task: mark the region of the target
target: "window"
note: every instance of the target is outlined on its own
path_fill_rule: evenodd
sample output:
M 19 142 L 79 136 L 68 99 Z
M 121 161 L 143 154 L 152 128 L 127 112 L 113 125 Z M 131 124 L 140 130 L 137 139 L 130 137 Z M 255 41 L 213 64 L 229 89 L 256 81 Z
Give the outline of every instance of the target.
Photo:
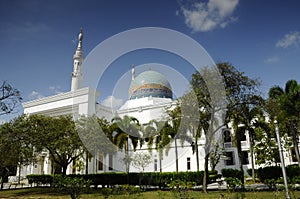
M 231 134 L 230 130 L 227 129 L 223 131 L 223 133 L 224 143 L 229 142 L 231 142 Z
M 103 154 L 99 154 L 98 157 L 98 162 L 97 160 L 98 166 L 98 170 L 103 170 Z
M 225 157 L 226 155 L 225 160 L 225 165 L 228 166 L 236 164 L 235 163 L 234 156 L 234 152 L 232 151 L 228 152 L 225 152 Z
M 187 170 L 191 170 L 191 166 L 190 157 L 187 157 Z
M 157 159 L 154 159 L 154 171 L 157 171 L 158 168 L 157 163 Z
M 238 128 L 238 133 L 240 137 L 240 141 L 246 141 L 246 136 L 245 129 L 243 128 Z
M 109 155 L 109 170 L 113 170 L 113 155 Z
M 249 162 L 248 151 L 242 151 L 242 164 L 245 165 L 249 164 Z

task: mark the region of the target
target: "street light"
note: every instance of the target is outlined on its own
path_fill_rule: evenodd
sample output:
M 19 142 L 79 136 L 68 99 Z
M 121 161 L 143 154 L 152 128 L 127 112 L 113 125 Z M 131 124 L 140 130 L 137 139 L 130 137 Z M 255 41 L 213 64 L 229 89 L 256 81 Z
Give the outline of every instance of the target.
M 280 140 L 279 130 L 277 122 L 277 120 L 275 120 L 274 123 L 275 127 L 275 131 L 277 139 L 278 147 L 280 156 L 282 172 L 283 174 L 284 183 L 286 191 L 286 199 L 290 199 L 291 198 L 289 194 L 289 191 L 288 186 L 286 173 L 285 168 L 284 158 L 283 155 L 283 151 Z

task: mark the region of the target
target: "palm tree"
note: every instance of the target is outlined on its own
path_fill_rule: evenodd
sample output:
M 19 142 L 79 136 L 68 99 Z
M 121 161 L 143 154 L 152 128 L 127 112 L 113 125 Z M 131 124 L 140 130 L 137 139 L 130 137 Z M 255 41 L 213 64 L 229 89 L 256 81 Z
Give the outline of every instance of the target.
M 299 124 L 300 110 L 300 86 L 296 80 L 290 80 L 286 82 L 284 91 L 281 87 L 277 86 L 272 87 L 269 91 L 269 101 L 273 102 L 273 103 L 277 104 L 277 108 L 275 113 L 273 109 L 269 113 L 274 115 L 272 116 L 277 116 L 278 120 L 283 124 L 285 123 L 286 125 L 286 129 L 288 129 L 292 132 L 293 142 L 295 152 L 299 167 L 300 165 L 300 160 L 298 143 L 297 139 L 298 135 L 296 135 L 297 124 Z
M 164 137 L 163 133 L 165 132 L 164 129 L 166 123 L 165 121 L 161 121 L 151 120 L 146 128 L 144 128 L 144 136 L 143 136 L 148 145 L 148 150 L 151 152 L 153 148 L 152 148 L 154 143 L 155 144 L 155 148 L 158 153 L 159 157 L 159 162 L 160 172 L 162 172 L 162 168 L 163 150 L 164 147 L 162 141 L 162 137 Z
M 242 131 L 240 132 L 246 132 L 246 130 L 249 134 L 250 152 L 251 163 L 252 175 L 253 180 L 255 180 L 255 176 L 254 159 L 254 154 L 253 150 L 255 137 L 255 128 L 256 128 L 260 127 L 266 131 L 270 128 L 267 129 L 266 123 L 263 110 L 262 109 L 258 107 L 254 107 L 250 108 L 249 105 L 244 104 L 242 107 L 242 113 L 241 111 L 242 116 L 239 122 L 243 124 L 244 125 L 238 128 Z
M 141 137 L 140 132 L 140 126 L 139 122 L 136 118 L 129 116 L 125 115 L 123 118 L 117 117 L 112 118 L 112 123 L 111 127 L 112 131 L 113 131 L 117 133 L 114 137 L 114 142 L 118 148 L 123 149 L 124 147 L 125 153 L 125 157 L 124 161 L 126 165 L 126 172 L 129 173 L 129 170 L 131 159 L 129 155 L 129 140 L 131 141 L 133 148 L 134 152 L 136 149 L 139 141 Z

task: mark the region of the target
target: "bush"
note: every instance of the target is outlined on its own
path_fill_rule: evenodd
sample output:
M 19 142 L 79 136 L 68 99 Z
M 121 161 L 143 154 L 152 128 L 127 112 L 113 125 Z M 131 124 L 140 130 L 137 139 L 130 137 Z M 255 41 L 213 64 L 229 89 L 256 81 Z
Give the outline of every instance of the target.
M 125 184 L 134 185 L 144 185 L 157 186 L 161 188 L 167 187 L 169 184 L 175 180 L 179 180 L 185 182 L 193 182 L 197 185 L 202 185 L 204 173 L 205 172 L 201 171 L 197 172 L 165 172 L 161 173 L 157 172 L 139 173 L 111 173 L 90 174 L 84 175 L 78 175 L 72 174 L 67 177 L 74 178 L 81 178 L 87 181 L 89 180 L 91 185 L 97 188 L 100 184 L 103 187 L 111 187 L 115 185 L 127 185 Z M 35 183 L 38 185 L 45 184 L 53 184 L 53 177 L 60 175 L 27 175 L 30 184 Z M 220 178 L 220 174 L 215 171 L 208 171 L 209 179 L 207 183 L 216 182 L 216 179 Z
M 78 199 L 80 195 L 83 191 L 85 188 L 89 188 L 90 184 L 90 181 L 86 180 L 85 180 L 82 178 L 73 177 L 63 176 L 55 176 L 54 181 L 54 186 L 58 188 L 63 192 L 68 193 L 71 197 L 73 199 Z
M 290 179 L 292 179 L 296 177 L 300 177 L 300 168 L 299 166 L 294 164 L 295 165 L 289 165 L 286 167 L 286 171 L 287 175 L 289 178 Z
M 270 167 L 259 168 L 257 171 L 257 175 L 261 182 L 265 183 L 269 188 L 270 189 L 276 189 L 276 184 L 279 178 L 282 177 L 282 171 L 281 167 L 277 166 L 268 166 Z
M 28 180 L 29 184 L 36 184 L 37 186 L 44 185 L 50 184 L 49 185 L 51 186 L 53 182 L 53 175 L 44 175 L 30 174 L 32 175 L 27 175 L 26 177 Z
M 225 180 L 227 185 L 227 189 L 230 190 L 235 191 L 238 187 L 242 185 L 242 183 L 240 179 L 233 177 L 227 177 Z
M 226 178 L 230 178 L 228 177 L 235 178 L 241 180 L 243 179 L 243 175 L 244 175 L 243 171 L 242 171 L 235 169 L 222 169 L 221 172 L 223 177 Z
M 247 174 L 252 177 L 252 169 L 247 169 Z M 254 169 L 254 173 L 256 179 L 257 177 L 257 169 Z
M 282 171 L 281 167 L 277 166 L 268 166 L 270 167 L 259 168 L 257 171 L 258 178 L 262 181 L 260 182 L 265 182 L 267 180 L 276 180 L 280 178 L 281 176 L 282 178 Z

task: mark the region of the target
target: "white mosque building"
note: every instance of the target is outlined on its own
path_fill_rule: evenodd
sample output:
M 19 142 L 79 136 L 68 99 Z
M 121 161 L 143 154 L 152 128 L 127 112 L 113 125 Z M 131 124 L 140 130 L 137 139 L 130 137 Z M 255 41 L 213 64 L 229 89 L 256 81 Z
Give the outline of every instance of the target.
M 89 87 L 82 88 L 83 77 L 82 73 L 83 53 L 82 44 L 83 34 L 80 30 L 78 46 L 73 57 L 73 71 L 72 76 L 71 91 L 23 103 L 24 111 L 25 114 L 43 114 L 51 116 L 55 116 L 72 114 L 76 117 L 83 115 L 87 116 L 96 114 L 99 117 L 104 117 L 109 121 L 116 115 L 122 117 L 126 115 L 136 117 L 141 124 L 146 124 L 153 119 L 158 120 L 167 117 L 166 108 L 175 107 L 176 103 L 173 97 L 172 89 L 168 80 L 161 74 L 152 70 L 145 71 L 135 76 L 134 67 L 132 70 L 132 81 L 129 90 L 129 95 L 128 99 L 119 109 L 115 111 L 96 102 L 100 93 Z M 120 161 L 119 153 L 116 155 L 112 155 L 93 157 L 89 162 L 89 169 L 88 173 L 97 173 L 113 171 L 125 171 L 124 162 Z M 232 146 L 231 138 L 232 130 L 224 127 L 221 131 L 223 135 L 224 148 L 226 152 L 226 158 L 222 158 L 216 168 L 219 172 L 223 168 L 238 168 L 238 158 L 236 148 Z M 175 147 L 171 147 L 167 157 L 165 154 L 160 165 L 157 152 L 154 149 L 151 155 L 152 159 L 152 163 L 145 168 L 145 172 L 157 172 L 161 171 L 165 172 L 176 171 Z M 190 144 L 184 144 L 185 148 L 178 144 L 178 171 L 196 171 L 196 154 L 193 154 Z M 21 176 L 25 176 L 29 174 L 49 174 L 53 173 L 48 153 L 41 154 L 41 161 L 27 166 L 21 169 Z M 251 168 L 251 161 L 248 157 L 250 144 L 248 134 L 242 142 L 242 149 L 244 152 L 244 158 L 243 162 L 245 169 Z M 204 170 L 204 151 L 203 146 L 205 139 L 201 138 L 199 144 L 200 170 Z M 66 173 L 74 172 L 71 163 Z M 79 173 L 86 174 L 85 166 Z M 129 171 L 139 171 L 131 166 Z M 148 152 L 146 149 L 142 152 Z

